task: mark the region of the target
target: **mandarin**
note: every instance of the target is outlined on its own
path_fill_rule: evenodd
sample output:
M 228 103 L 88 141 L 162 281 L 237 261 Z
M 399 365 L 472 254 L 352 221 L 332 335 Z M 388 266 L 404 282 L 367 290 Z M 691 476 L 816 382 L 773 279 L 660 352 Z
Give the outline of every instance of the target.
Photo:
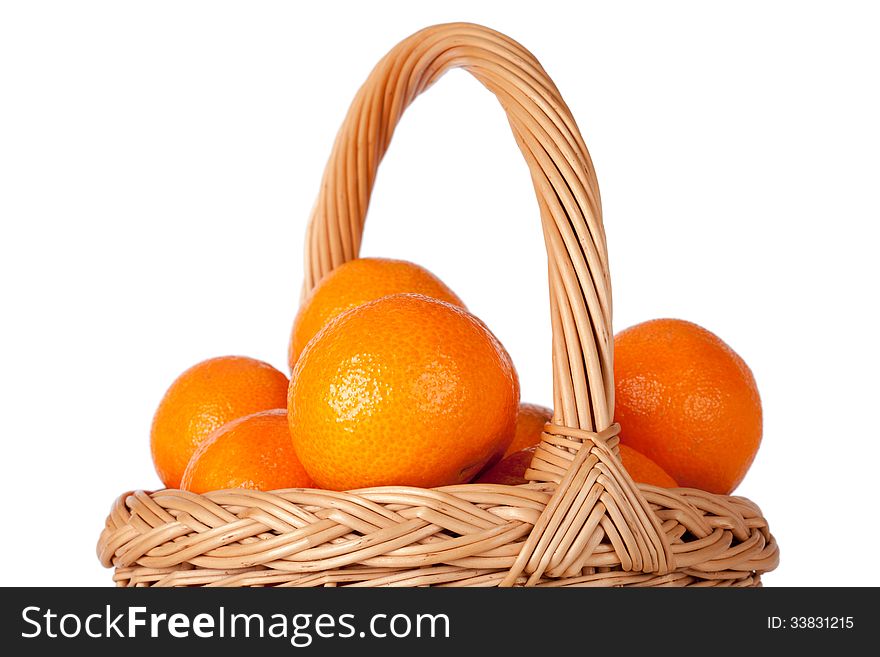
M 469 481 L 490 459 L 501 456 L 513 436 L 519 401 L 519 383 L 512 361 L 501 344 L 482 322 L 462 308 L 418 294 L 395 294 L 346 311 L 322 330 L 306 347 L 295 366 L 291 380 L 288 407 L 294 448 L 307 472 L 320 487 L 337 490 L 383 485 L 439 486 Z
M 505 457 L 529 447 L 534 446 L 541 442 L 544 426 L 552 420 L 553 413 L 551 409 L 535 404 L 523 403 L 519 406 L 514 437 L 503 456 Z
M 187 464 L 197 447 L 216 429 L 230 421 L 260 411 L 286 407 L 288 380 L 284 374 L 266 363 L 252 358 L 237 356 L 227 356 L 210 359 L 199 363 L 182 373 L 172 384 L 163 397 L 153 419 L 151 431 L 151 452 L 156 471 L 166 488 L 177 488 Z
M 181 488 L 197 493 L 203 493 L 213 490 L 243 488 L 265 491 L 299 487 L 313 487 L 313 483 L 296 457 L 291 439 L 286 409 L 277 409 L 257 413 L 234 420 L 220 427 L 198 446 L 188 464 L 181 481 Z
M 693 487 L 720 494 L 730 494 L 744 477 L 758 449 L 762 435 L 762 407 L 753 374 L 743 360 L 717 336 L 696 324 L 676 319 L 658 319 L 633 326 L 616 335 L 614 344 L 615 416 L 621 427 L 621 441 L 651 459 L 684 487 Z
M 512 485 L 518 485 L 528 483 L 525 477 L 525 472 L 529 467 L 537 447 L 533 445 L 507 455 L 503 459 L 484 471 L 475 479 L 473 483 L 482 483 Z
M 649 458 L 628 445 L 620 444 L 620 459 L 633 481 L 663 488 L 675 488 L 679 485 L 665 470 Z
M 346 310 L 392 294 L 403 293 L 416 293 L 441 300 L 464 308 L 464 304 L 443 282 L 425 268 L 410 262 L 384 258 L 360 258 L 344 263 L 322 278 L 316 287 L 305 298 L 294 320 L 288 351 L 288 361 L 291 371 L 308 342 L 331 320 Z

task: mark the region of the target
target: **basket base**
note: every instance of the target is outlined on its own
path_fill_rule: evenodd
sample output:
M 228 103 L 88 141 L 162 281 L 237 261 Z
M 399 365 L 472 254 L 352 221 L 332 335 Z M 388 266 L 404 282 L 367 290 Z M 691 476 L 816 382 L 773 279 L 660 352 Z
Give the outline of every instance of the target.
M 313 574 L 289 573 L 261 568 L 226 571 L 195 568 L 161 569 L 138 567 L 125 567 L 116 569 L 113 580 L 120 587 L 318 587 L 495 587 L 505 578 L 506 570 L 484 570 L 437 566 L 410 571 L 389 573 L 387 569 L 352 568 Z M 580 577 L 542 580 L 535 586 L 542 587 L 728 587 L 751 588 L 762 586 L 760 573 L 702 573 L 695 571 L 684 571 L 660 575 L 636 573 L 605 569 L 600 572 L 586 573 Z M 523 586 L 526 580 L 523 575 L 515 586 Z

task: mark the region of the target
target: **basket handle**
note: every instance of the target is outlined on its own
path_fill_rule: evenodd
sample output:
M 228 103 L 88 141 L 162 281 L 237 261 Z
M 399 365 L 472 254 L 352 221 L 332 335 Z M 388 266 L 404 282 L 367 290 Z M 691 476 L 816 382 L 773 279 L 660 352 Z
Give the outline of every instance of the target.
M 499 99 L 530 172 L 539 205 L 548 259 L 552 336 L 555 428 L 546 433 L 529 476 L 560 483 L 531 534 L 509 576 L 509 583 L 525 569 L 533 582 L 544 573 L 565 572 L 577 566 L 575 555 L 583 554 L 584 544 L 597 543 L 605 536 L 633 569 L 664 573 L 671 557 L 656 517 L 617 460 L 616 427 L 613 423 L 612 310 L 607 254 L 598 185 L 590 157 L 575 121 L 556 87 L 533 55 L 513 40 L 493 30 L 475 24 L 453 23 L 425 28 L 402 41 L 379 62 L 357 94 L 336 137 L 306 234 L 304 295 L 326 274 L 358 255 L 366 213 L 377 170 L 406 106 L 451 68 L 465 68 Z M 593 513 L 598 505 L 615 506 L 616 516 L 607 523 Z M 587 485 L 602 488 L 595 496 L 579 489 Z M 602 492 L 615 498 L 602 500 Z

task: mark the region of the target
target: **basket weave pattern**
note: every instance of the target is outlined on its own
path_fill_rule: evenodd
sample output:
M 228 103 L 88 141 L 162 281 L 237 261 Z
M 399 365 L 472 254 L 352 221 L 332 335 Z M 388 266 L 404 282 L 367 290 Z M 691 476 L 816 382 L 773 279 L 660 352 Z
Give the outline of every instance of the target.
M 498 98 L 532 175 L 547 249 L 553 337 L 554 415 L 526 475 L 532 483 L 520 486 L 469 484 L 432 489 L 384 487 L 345 492 L 297 489 L 270 492 L 227 490 L 198 495 L 178 490 L 126 493 L 116 500 L 98 544 L 98 556 L 120 586 L 522 586 L 758 586 L 761 574 L 778 565 L 778 548 L 758 507 L 748 500 L 690 489 L 665 489 L 633 482 L 618 458 L 618 425 L 613 423 L 614 395 L 610 281 L 598 186 L 590 157 L 576 124 L 553 82 L 530 53 L 506 36 L 480 26 L 458 23 L 426 28 L 400 43 L 379 62 L 353 101 L 333 148 L 307 231 L 304 294 L 332 269 L 358 256 L 369 200 L 378 167 L 405 108 L 450 68 L 465 68 Z

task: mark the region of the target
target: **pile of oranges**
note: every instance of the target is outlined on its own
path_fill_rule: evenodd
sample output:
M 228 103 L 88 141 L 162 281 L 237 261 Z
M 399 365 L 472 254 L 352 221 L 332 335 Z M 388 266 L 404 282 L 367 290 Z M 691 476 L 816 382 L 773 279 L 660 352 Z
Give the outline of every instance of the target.
M 434 487 L 473 481 L 484 484 L 521 484 L 552 411 L 521 402 L 518 377 L 510 355 L 485 324 L 467 310 L 461 299 L 429 271 L 410 262 L 365 257 L 347 263 L 325 276 L 304 301 L 295 319 L 288 349 L 289 377 L 264 362 L 241 356 L 218 357 L 197 364 L 181 374 L 164 395 L 152 423 L 151 446 L 154 467 L 165 486 L 197 492 L 239 487 L 266 490 L 301 487 L 346 490 L 385 485 Z M 752 374 L 740 357 L 715 335 L 687 321 L 664 319 L 643 323 L 623 331 L 615 337 L 616 420 L 621 423 L 621 459 L 634 480 L 662 487 L 694 487 L 727 495 L 741 482 L 759 446 L 762 430 L 761 404 Z

